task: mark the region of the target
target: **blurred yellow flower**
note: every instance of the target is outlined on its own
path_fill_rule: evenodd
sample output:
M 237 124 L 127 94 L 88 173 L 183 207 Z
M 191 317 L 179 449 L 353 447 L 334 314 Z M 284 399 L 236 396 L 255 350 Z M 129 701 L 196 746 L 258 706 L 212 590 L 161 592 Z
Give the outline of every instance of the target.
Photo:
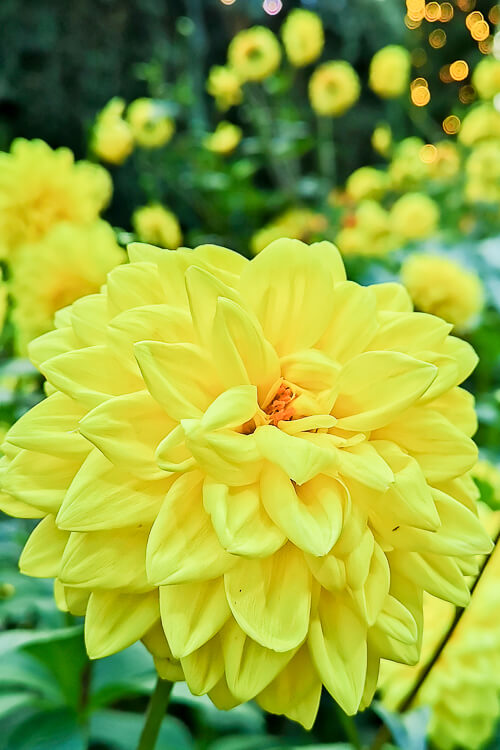
M 20 355 L 26 356 L 28 344 L 31 340 L 53 328 L 55 313 L 85 295 L 99 292 L 108 271 L 125 260 L 125 255 L 117 243 L 112 229 L 105 221 L 99 220 L 86 226 L 63 223 L 56 225 L 41 241 L 20 247 L 11 269 L 11 276 L 7 284 L 13 305 L 12 316 L 16 349 Z
M 484 57 L 476 66 L 473 72 L 472 79 L 472 83 L 478 94 L 481 99 L 493 99 L 496 95 L 500 93 L 500 61 L 492 57 Z
M 23 550 L 19 567 L 27 575 L 55 578 L 58 606 L 85 617 L 85 642 L 91 658 L 102 658 L 143 638 L 162 677 L 186 680 L 194 694 L 208 694 L 218 707 L 227 708 L 254 698 L 265 709 L 312 727 L 323 686 L 350 715 L 372 700 L 381 657 L 415 663 L 420 650 L 423 588 L 464 606 L 470 597 L 463 570 L 470 572 L 473 557 L 491 550 L 490 540 L 476 515 L 476 488 L 466 478 L 478 455 L 471 438 L 476 420 L 471 396 L 457 386 L 474 370 L 476 355 L 467 343 L 448 335 L 450 328 L 439 319 L 415 314 L 404 288 L 392 283 L 363 287 L 347 280 L 338 250 L 326 241 L 309 246 L 294 240 L 277 240 L 250 261 L 220 246 L 204 245 L 192 250 L 167 251 L 135 243 L 129 247 L 130 263 L 112 270 L 101 294 L 83 299 L 57 318 L 58 329 L 31 343 L 30 355 L 48 381 L 52 395 L 21 418 L 7 433 L 1 465 L 1 508 L 11 514 L 42 519 Z
M 441 750 L 454 750 L 459 747 L 468 750 L 479 750 L 491 736 L 498 720 L 500 685 L 500 635 L 497 624 L 500 613 L 500 548 L 496 547 L 472 596 L 471 602 L 417 693 L 411 707 L 431 706 L 429 733 L 433 746 Z M 418 665 L 411 667 L 388 662 L 382 665 L 380 683 L 383 694 L 383 702 L 391 709 L 397 708 L 414 687 L 423 671 L 431 661 L 443 639 L 451 628 L 456 609 L 448 603 L 425 595 L 422 658 Z M 498 513 L 491 513 L 497 529 L 500 521 Z
M 371 61 L 369 72 L 369 86 L 379 97 L 388 99 L 396 98 L 407 92 L 409 85 L 411 62 L 410 52 L 404 47 L 397 45 L 389 45 L 376 52 Z
M 466 178 L 465 195 L 469 202 L 481 202 L 498 203 L 500 199 L 500 140 L 483 141 L 475 146 L 468 157 L 465 166 Z
M 384 123 L 377 126 L 374 130 L 371 137 L 371 144 L 375 151 L 386 158 L 390 153 L 392 145 L 392 132 L 390 126 Z
M 430 170 L 429 164 L 421 159 L 422 150 L 425 145 L 423 140 L 417 137 L 408 137 L 397 144 L 393 151 L 392 159 L 388 168 L 388 172 L 392 186 L 396 190 L 406 190 L 418 188 L 429 176 Z
M 207 90 L 209 94 L 215 98 L 218 109 L 225 111 L 231 107 L 240 104 L 243 98 L 240 80 L 237 74 L 230 68 L 226 66 L 214 66 L 210 69 L 207 84 Z
M 161 102 L 146 98 L 141 98 L 132 102 L 127 109 L 127 121 L 130 126 L 135 142 L 140 146 L 146 148 L 158 148 L 163 146 L 171 140 L 175 130 L 175 126 L 173 121 L 165 112 L 164 106 Z
M 135 210 L 132 217 L 132 223 L 135 233 L 141 241 L 156 245 L 173 250 L 177 249 L 181 245 L 183 237 L 180 225 L 178 220 L 174 213 L 159 203 L 156 203 L 141 207 Z
M 359 201 L 365 199 L 378 199 L 382 198 L 389 188 L 389 179 L 386 172 L 369 166 L 365 166 L 357 169 L 351 174 L 346 183 L 346 192 L 350 199 L 354 201 Z
M 390 219 L 393 232 L 404 241 L 409 241 L 429 237 L 437 231 L 440 217 L 439 207 L 435 201 L 423 193 L 407 193 L 399 198 L 393 205 L 390 212 Z
M 477 274 L 467 270 L 457 263 L 442 256 L 420 253 L 414 253 L 402 264 L 401 277 L 416 307 L 424 312 L 438 316 L 462 330 L 467 329 L 479 315 L 484 303 L 483 287 Z
M 307 208 L 292 208 L 284 212 L 275 218 L 272 223 L 255 233 L 251 239 L 251 250 L 253 255 L 255 255 L 263 250 L 268 244 L 277 239 L 288 238 L 306 241 L 314 239 L 318 239 L 327 228 L 328 222 L 326 216 L 320 213 L 311 210 Z
M 239 32 L 231 41 L 228 48 L 228 60 L 230 68 L 234 70 L 241 81 L 261 81 L 273 74 L 279 66 L 281 61 L 281 49 L 278 41 L 270 29 L 262 26 L 257 26 Z
M 316 13 L 303 9 L 294 9 L 288 15 L 281 29 L 282 39 L 288 59 L 296 67 L 303 67 L 313 62 L 321 55 L 324 45 L 324 32 L 321 19 Z
M 56 223 L 65 221 L 81 224 L 93 221 L 110 200 L 112 189 L 112 183 L 108 172 L 102 167 L 83 161 L 75 163 L 72 152 L 64 147 L 53 151 L 44 141 L 17 139 L 12 144 L 10 153 L 0 153 L 0 257 L 10 257 L 21 244 L 39 241 Z
M 309 82 L 309 96 L 312 107 L 318 115 L 339 117 L 353 106 L 360 96 L 360 84 L 358 76 L 354 69 L 348 62 L 341 60 L 322 63 L 313 73 Z
M 497 507 L 500 506 L 500 470 L 488 460 L 482 459 L 477 461 L 471 472 L 474 479 L 479 481 L 479 483 L 487 484 L 491 491 L 491 497 L 487 500 Z
M 3 279 L 3 272 L 0 267 L 0 332 L 2 331 L 5 321 L 7 313 L 8 304 L 7 293 L 7 285 Z
M 484 102 L 480 104 L 468 111 L 463 120 L 458 136 L 459 141 L 464 145 L 469 147 L 474 145 L 480 141 L 490 139 L 500 139 L 500 114 L 491 103 Z
M 100 160 L 117 165 L 122 164 L 133 150 L 134 138 L 132 130 L 128 122 L 123 119 L 123 114 L 125 110 L 125 102 L 118 98 L 112 98 L 98 115 L 94 124 L 90 145 L 93 152 Z
M 223 121 L 218 124 L 215 131 L 211 134 L 205 137 L 203 144 L 210 151 L 223 155 L 231 154 L 236 148 L 240 142 L 242 137 L 242 132 L 241 128 L 227 121 Z
M 454 177 L 459 173 L 461 165 L 460 154 L 456 144 L 450 141 L 445 140 L 435 144 L 436 152 L 435 158 L 428 164 L 428 171 L 431 178 L 439 180 L 448 180 Z
M 380 204 L 372 200 L 362 200 L 356 208 L 354 214 L 348 216 L 343 227 L 336 237 L 336 241 L 343 255 L 383 256 L 397 248 L 398 240 L 392 230 L 389 214 Z

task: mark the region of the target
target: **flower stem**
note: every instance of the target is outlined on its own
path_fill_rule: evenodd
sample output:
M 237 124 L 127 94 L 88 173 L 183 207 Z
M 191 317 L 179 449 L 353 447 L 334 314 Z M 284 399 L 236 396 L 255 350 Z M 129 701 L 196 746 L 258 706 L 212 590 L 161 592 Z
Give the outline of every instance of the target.
M 344 733 L 345 737 L 355 750 L 362 750 L 362 745 L 354 719 L 343 711 L 341 707 L 337 705 L 337 714 Z
M 138 745 L 137 750 L 154 750 L 157 741 L 159 730 L 167 709 L 173 685 L 174 683 L 158 678 L 154 691 L 151 696 L 147 710 L 145 722 Z
M 337 177 L 336 172 L 336 153 L 334 137 L 334 126 L 332 117 L 324 116 L 317 116 L 317 131 L 318 165 L 320 174 L 327 179 L 332 187 L 335 186 Z

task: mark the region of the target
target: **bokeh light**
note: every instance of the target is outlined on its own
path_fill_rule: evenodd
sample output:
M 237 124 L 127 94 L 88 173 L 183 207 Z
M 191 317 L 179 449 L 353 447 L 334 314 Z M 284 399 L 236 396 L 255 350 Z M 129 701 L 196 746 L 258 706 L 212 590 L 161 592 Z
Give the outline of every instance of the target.
M 445 83 L 451 83 L 453 80 L 450 74 L 450 66 L 451 65 L 447 64 L 443 66 L 442 66 L 439 73 L 440 80 Z
M 466 27 L 471 31 L 475 24 L 479 22 L 484 20 L 483 14 L 479 11 L 475 11 L 471 13 L 466 17 Z
M 478 42 L 478 48 L 482 54 L 487 55 L 492 54 L 494 47 L 494 38 L 491 34 L 485 39 Z
M 494 25 L 496 25 L 500 24 L 500 5 L 497 4 L 492 7 L 489 11 L 488 16 L 489 21 Z
M 221 3 L 225 5 L 232 5 L 237 1 L 235 0 L 220 0 Z
M 441 4 L 441 16 L 440 20 L 443 22 L 449 22 L 453 18 L 454 14 L 454 8 L 450 2 L 445 2 Z
M 426 4 L 425 9 L 425 17 L 427 21 L 434 22 L 440 19 L 441 15 L 441 7 L 440 3 L 432 1 Z
M 407 14 L 407 18 L 412 22 L 419 22 L 423 20 L 425 16 L 425 0 L 406 0 Z
M 428 39 L 430 46 L 436 49 L 441 48 L 446 44 L 447 37 L 446 33 L 443 29 L 439 28 L 440 29 L 434 29 L 429 35 Z
M 466 61 L 462 60 L 457 60 L 451 64 L 449 70 L 451 78 L 456 81 L 460 81 L 464 80 L 467 76 L 469 72 L 469 67 Z
M 404 22 L 408 29 L 413 30 L 419 28 L 421 25 L 421 20 L 415 20 L 410 17 L 410 16 L 406 15 L 404 19 Z
M 429 102 L 431 97 L 430 92 L 427 86 L 419 85 L 412 88 L 411 93 L 411 97 L 412 103 L 416 106 L 421 107 L 426 106 Z
M 474 8 L 476 4 L 475 0 L 457 0 L 456 4 L 459 8 L 461 10 L 465 12 L 472 11 Z
M 444 132 L 450 135 L 456 134 L 460 130 L 461 122 L 459 117 L 455 115 L 450 115 L 444 119 L 442 125 Z
M 472 38 L 476 41 L 483 41 L 487 39 L 490 33 L 490 28 L 488 23 L 484 19 L 474 24 L 471 30 L 471 34 Z
M 470 85 L 465 85 L 459 88 L 459 100 L 464 104 L 470 104 L 476 97 L 476 93 L 474 88 Z
M 263 10 L 270 15 L 276 15 L 282 10 L 283 6 L 282 0 L 264 0 L 263 5 Z

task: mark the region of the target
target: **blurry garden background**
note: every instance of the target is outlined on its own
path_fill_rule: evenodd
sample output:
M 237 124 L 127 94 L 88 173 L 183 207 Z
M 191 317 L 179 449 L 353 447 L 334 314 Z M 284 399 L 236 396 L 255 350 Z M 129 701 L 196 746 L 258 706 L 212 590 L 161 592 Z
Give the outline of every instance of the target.
M 126 261 L 124 246 L 134 238 L 172 249 L 211 241 L 251 257 L 276 238 L 328 239 L 340 246 L 350 278 L 362 283 L 402 279 L 418 309 L 442 316 L 477 349 L 481 362 L 467 385 L 477 398 L 480 461 L 474 473 L 484 503 L 500 509 L 500 101 L 500 6 L 490 0 L 439 2 L 413 0 L 171 0 L 2 0 L 0 7 L 0 312 L 3 319 L 0 361 L 0 429 L 3 433 L 21 414 L 43 397 L 42 382 L 26 356 L 29 341 L 52 328 L 54 312 L 82 296 L 98 290 L 112 266 Z M 0 750 L 130 750 L 136 746 L 154 677 L 151 657 L 141 644 L 91 665 L 85 654 L 80 622 L 55 608 L 51 581 L 23 578 L 16 564 L 33 522 L 0 517 Z M 499 747 L 500 677 L 486 676 L 479 658 L 487 643 L 489 664 L 500 665 L 499 611 L 491 604 L 471 643 L 446 665 L 447 677 L 402 716 L 405 688 L 393 687 L 388 699 L 350 721 L 326 694 L 312 732 L 248 703 L 225 714 L 176 684 L 169 717 L 164 720 L 157 750 L 256 750 L 285 747 L 362 748 L 390 743 L 403 749 Z M 489 701 L 474 701 L 477 685 L 489 680 Z M 379 733 L 382 720 L 391 728 L 392 738 Z M 468 727 L 453 735 L 466 713 Z M 433 643 L 423 653 L 432 661 Z

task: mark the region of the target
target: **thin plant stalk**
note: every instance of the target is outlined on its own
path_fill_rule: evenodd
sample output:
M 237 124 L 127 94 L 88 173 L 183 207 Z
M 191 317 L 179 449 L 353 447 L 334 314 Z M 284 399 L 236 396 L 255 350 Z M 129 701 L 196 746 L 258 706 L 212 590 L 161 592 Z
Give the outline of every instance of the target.
M 329 116 L 317 116 L 317 134 L 318 164 L 319 172 L 323 177 L 327 179 L 332 187 L 336 186 L 337 176 L 336 152 L 334 136 L 334 125 L 333 118 Z
M 158 678 L 155 688 L 151 696 L 147 709 L 145 721 L 138 745 L 136 750 L 154 750 L 156 745 L 161 724 L 166 713 L 173 685 L 174 683 Z

